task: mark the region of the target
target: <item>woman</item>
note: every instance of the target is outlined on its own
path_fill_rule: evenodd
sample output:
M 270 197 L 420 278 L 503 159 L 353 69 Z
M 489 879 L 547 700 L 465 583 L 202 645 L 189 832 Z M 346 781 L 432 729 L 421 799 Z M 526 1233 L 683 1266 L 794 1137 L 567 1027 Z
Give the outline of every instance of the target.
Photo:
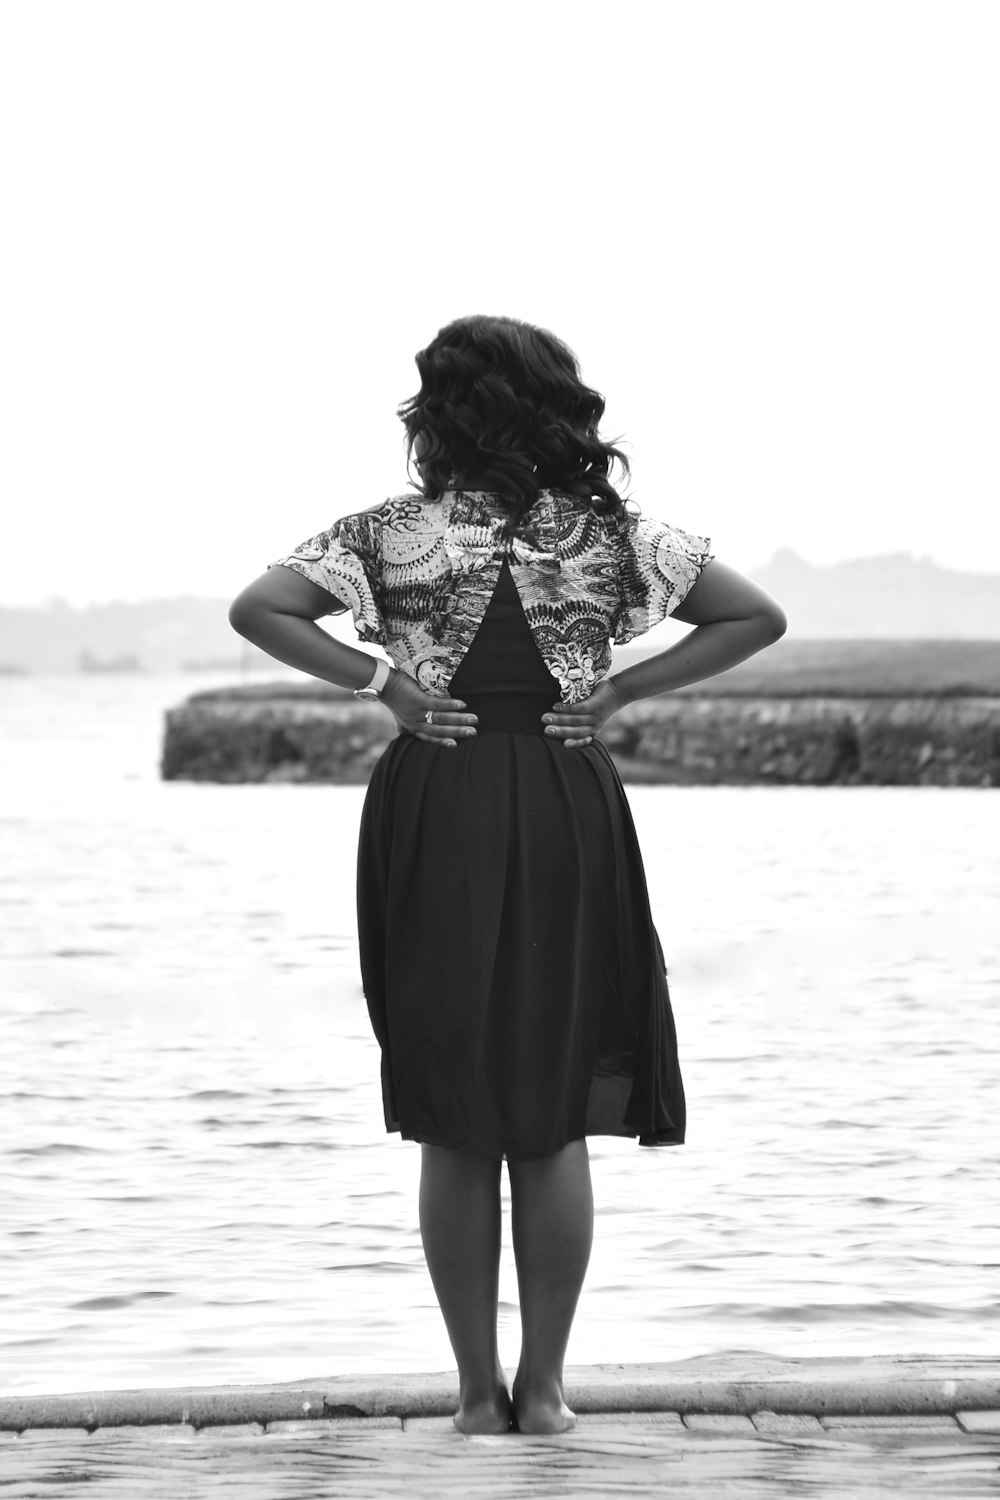
M 787 627 L 782 611 L 764 591 L 711 555 L 707 539 L 629 512 L 608 478 L 609 463 L 628 459 L 597 435 L 604 399 L 582 382 L 574 354 L 550 332 L 511 318 L 476 316 L 449 323 L 417 357 L 421 391 L 398 409 L 423 481 L 411 492 L 342 518 L 274 563 L 233 602 L 229 617 L 236 631 L 282 662 L 383 703 L 399 729 L 372 771 L 361 818 L 357 891 L 361 973 L 372 1024 L 381 1048 L 386 1129 L 421 1143 L 420 1224 L 425 1255 L 459 1369 L 460 1406 L 454 1422 L 462 1433 L 566 1431 L 576 1420 L 563 1399 L 563 1360 L 591 1249 L 593 1218 L 587 1135 L 627 1135 L 650 1147 L 684 1142 L 685 1102 L 664 961 L 626 795 L 598 731 L 625 704 L 718 674 L 777 640 Z M 521 1360 L 510 1392 L 497 1350 L 501 1160 L 507 1159 L 522 1326 Z M 640 635 L 669 615 L 697 626 L 675 646 L 611 676 L 611 647 Z M 393 667 L 333 639 L 314 622 L 348 607 L 361 641 L 385 647 Z

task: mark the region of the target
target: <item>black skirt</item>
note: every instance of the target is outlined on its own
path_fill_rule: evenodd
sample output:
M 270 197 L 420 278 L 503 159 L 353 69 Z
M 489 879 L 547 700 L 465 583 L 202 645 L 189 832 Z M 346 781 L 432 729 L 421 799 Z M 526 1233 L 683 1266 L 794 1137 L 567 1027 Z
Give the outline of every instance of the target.
M 360 820 L 357 891 L 361 973 L 371 1021 L 382 1052 L 382 1088 L 386 1129 L 412 1140 L 514 1160 L 544 1157 L 589 1134 L 636 1137 L 642 1145 L 678 1145 L 685 1139 L 685 1100 L 663 953 L 651 913 L 644 869 L 627 798 L 613 761 L 600 741 L 571 749 L 544 733 L 541 716 L 559 702 L 559 686 L 539 654 L 506 562 L 489 609 L 449 688 L 479 719 L 478 734 L 450 749 L 403 731 L 390 743 L 373 769 Z

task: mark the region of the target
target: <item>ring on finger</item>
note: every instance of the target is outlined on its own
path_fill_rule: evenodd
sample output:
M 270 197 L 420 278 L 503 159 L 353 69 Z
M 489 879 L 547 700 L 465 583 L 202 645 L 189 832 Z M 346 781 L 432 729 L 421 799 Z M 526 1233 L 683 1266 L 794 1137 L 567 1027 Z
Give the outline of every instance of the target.
M 433 710 L 429 709 L 424 712 L 425 721 L 429 724 L 433 724 Z

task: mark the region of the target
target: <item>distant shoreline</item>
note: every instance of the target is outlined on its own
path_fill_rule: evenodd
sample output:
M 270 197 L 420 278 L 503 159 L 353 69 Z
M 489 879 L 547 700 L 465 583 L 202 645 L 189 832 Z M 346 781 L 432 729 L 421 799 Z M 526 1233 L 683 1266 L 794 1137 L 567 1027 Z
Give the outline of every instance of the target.
M 671 696 L 768 698 L 855 697 L 902 697 L 967 698 L 1000 697 L 1000 640 L 941 638 L 913 639 L 805 639 L 786 636 L 765 651 L 717 677 L 677 689 Z M 0 676 L 156 676 L 230 673 L 234 679 L 231 685 L 209 689 L 210 693 L 314 697 L 320 699 L 350 698 L 350 692 L 290 670 L 287 675 L 269 658 L 259 652 L 254 659 L 213 657 L 186 660 L 178 666 L 146 667 L 134 656 L 104 660 L 92 655 L 83 670 L 36 671 L 12 662 L 0 663 Z M 612 673 L 675 645 L 676 638 L 663 634 L 646 644 L 627 646 L 613 650 Z

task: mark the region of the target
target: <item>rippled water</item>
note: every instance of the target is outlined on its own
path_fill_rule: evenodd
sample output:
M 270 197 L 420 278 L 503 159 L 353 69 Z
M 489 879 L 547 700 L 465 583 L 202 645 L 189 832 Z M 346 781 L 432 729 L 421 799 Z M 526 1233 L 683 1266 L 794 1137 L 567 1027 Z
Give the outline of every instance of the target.
M 362 788 L 161 784 L 156 767 L 163 707 L 221 679 L 113 677 L 2 679 L 0 938 L 0 1378 L 8 1394 L 452 1368 L 451 1355 L 421 1254 L 416 1212 L 419 1148 L 384 1134 L 375 1048 L 358 979 L 352 883 Z M 594 1254 L 569 1353 L 569 1363 L 671 1359 L 734 1348 L 782 1354 L 994 1352 L 999 1328 L 995 1108 L 1000 1050 L 1000 953 L 996 933 L 1000 795 L 978 789 L 628 788 L 668 966 L 688 1099 L 688 1144 L 657 1153 L 611 1138 L 591 1140 L 598 1218 Z M 519 1318 L 507 1218 L 502 1283 L 501 1357 L 516 1364 Z

